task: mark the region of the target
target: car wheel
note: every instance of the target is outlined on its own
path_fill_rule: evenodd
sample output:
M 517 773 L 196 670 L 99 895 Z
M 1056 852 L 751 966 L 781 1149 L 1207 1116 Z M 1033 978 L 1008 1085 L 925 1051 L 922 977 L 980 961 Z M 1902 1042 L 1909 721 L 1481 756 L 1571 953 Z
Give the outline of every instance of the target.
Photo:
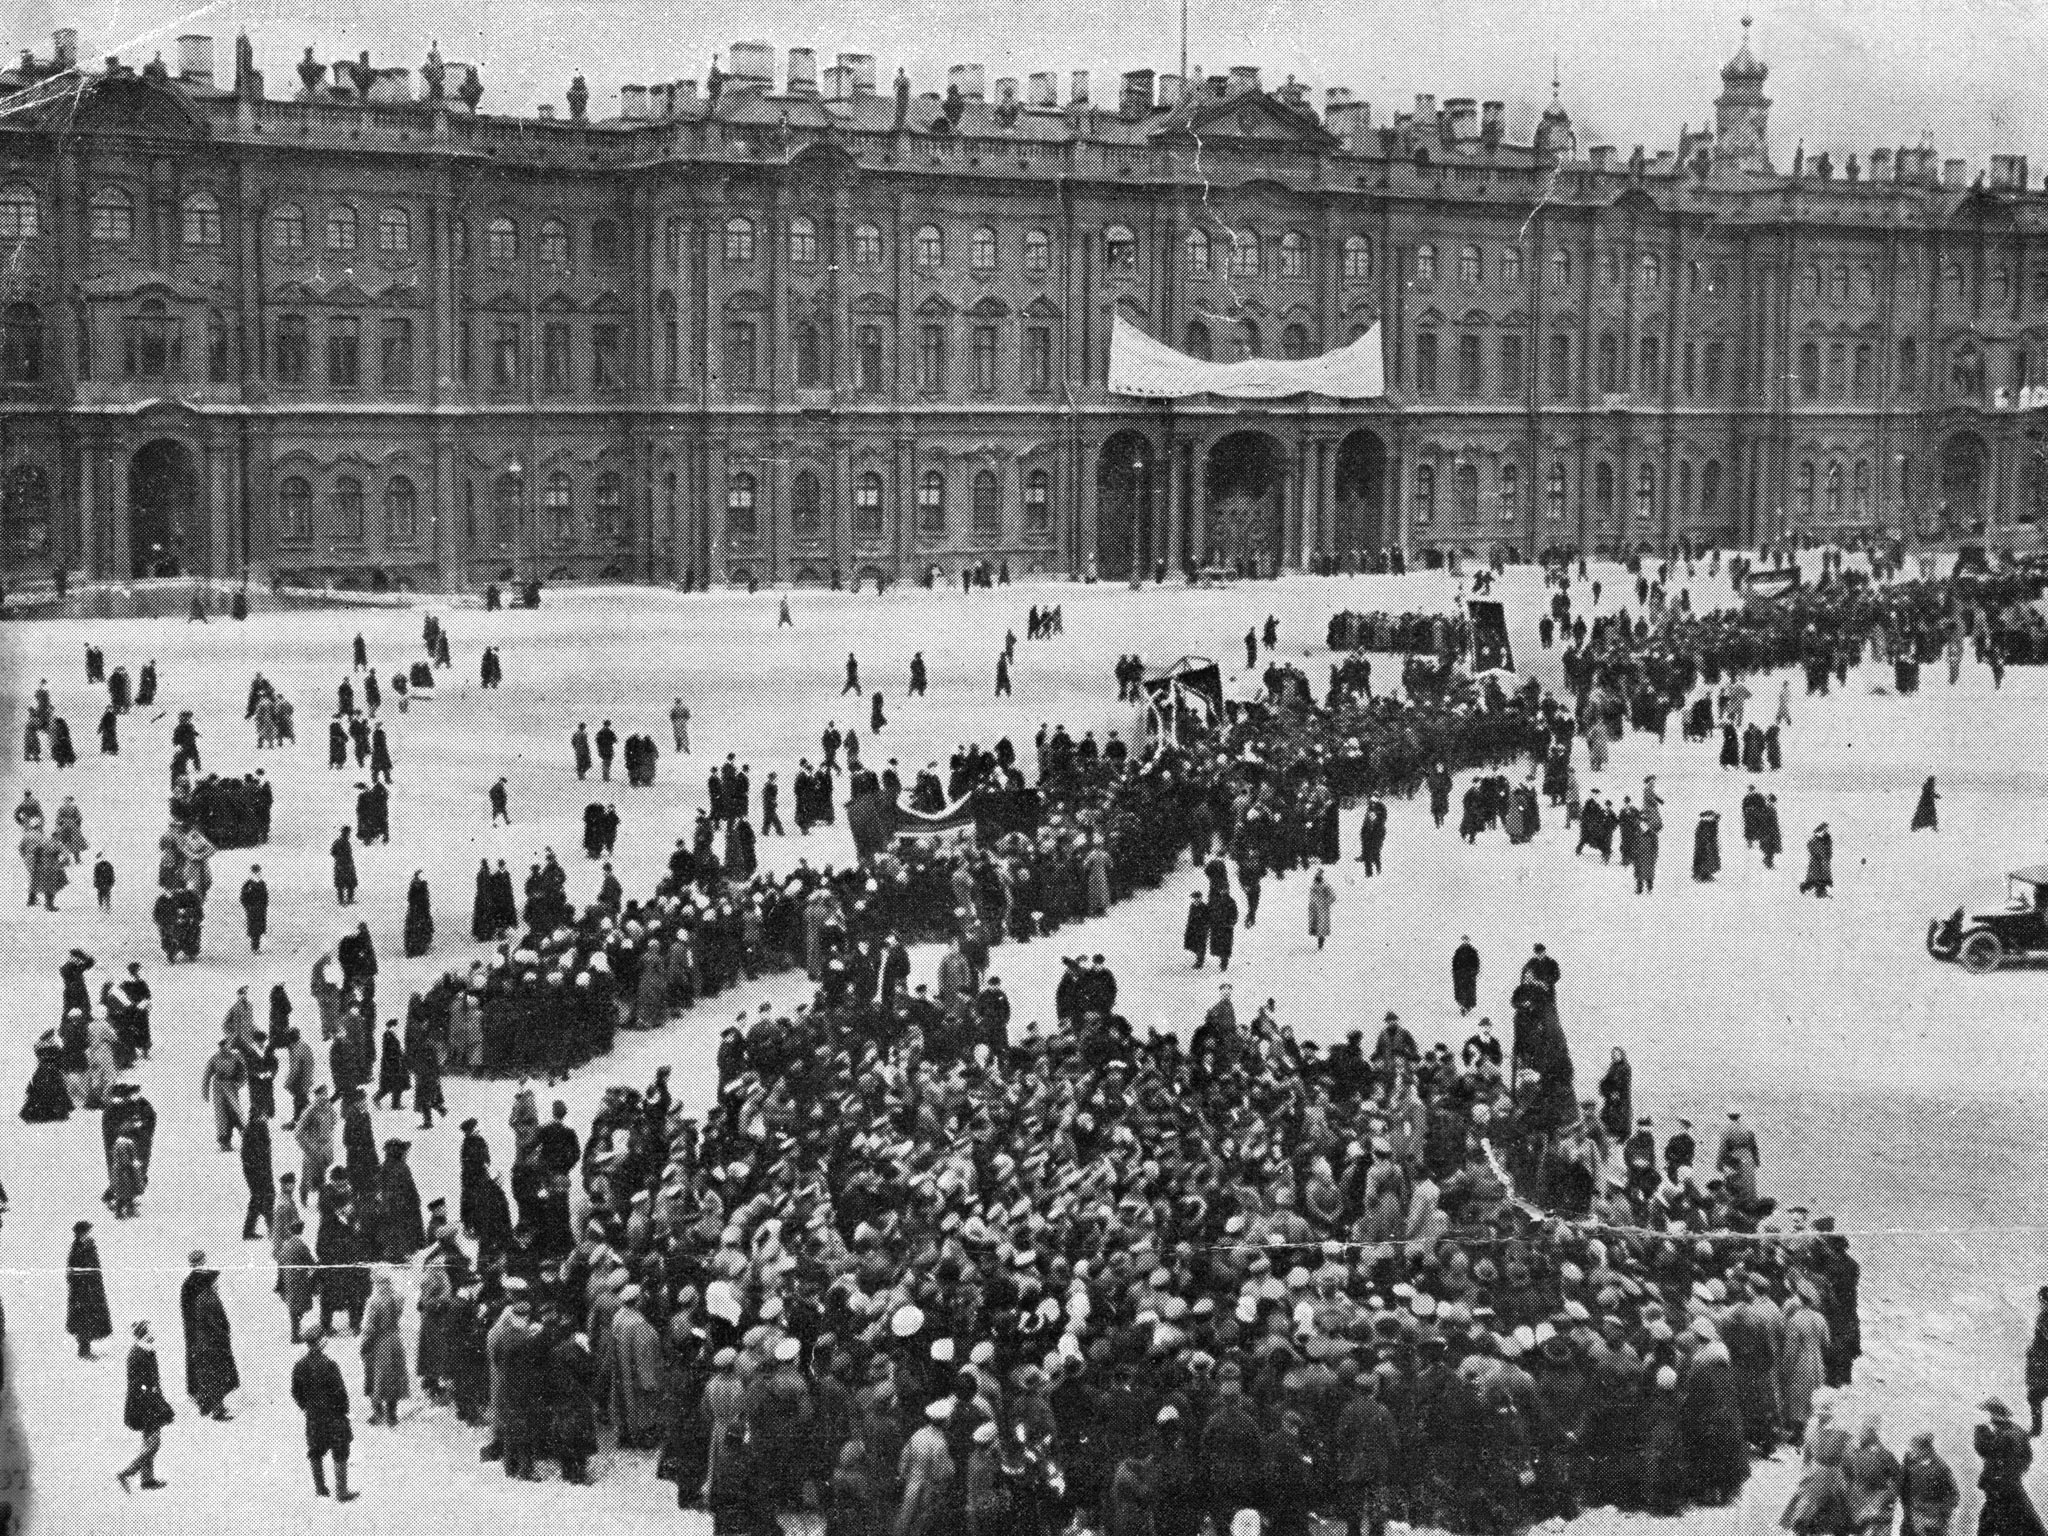
M 1964 969 L 1973 974 L 1984 974 L 1996 969 L 2002 958 L 2003 947 L 1998 937 L 1988 930 L 1979 930 L 1965 936 L 1959 948 L 1957 958 Z

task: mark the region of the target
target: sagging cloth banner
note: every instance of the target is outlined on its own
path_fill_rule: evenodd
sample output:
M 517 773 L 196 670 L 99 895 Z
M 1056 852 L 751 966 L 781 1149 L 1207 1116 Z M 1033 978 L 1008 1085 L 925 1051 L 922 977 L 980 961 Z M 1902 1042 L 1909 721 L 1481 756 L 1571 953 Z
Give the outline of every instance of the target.
M 1185 656 L 1166 669 L 1143 679 L 1148 733 L 1156 739 L 1183 745 L 1220 726 L 1224 720 L 1222 675 L 1218 665 L 1206 658 Z
M 1274 399 L 1310 393 L 1338 399 L 1375 399 L 1385 394 L 1381 326 L 1375 322 L 1364 334 L 1341 349 L 1313 358 L 1291 360 L 1257 357 L 1229 363 L 1210 362 L 1178 351 L 1147 335 L 1120 314 L 1113 320 L 1108 385 L 1110 393 L 1135 398 L 1166 399 L 1208 394 L 1237 399 Z

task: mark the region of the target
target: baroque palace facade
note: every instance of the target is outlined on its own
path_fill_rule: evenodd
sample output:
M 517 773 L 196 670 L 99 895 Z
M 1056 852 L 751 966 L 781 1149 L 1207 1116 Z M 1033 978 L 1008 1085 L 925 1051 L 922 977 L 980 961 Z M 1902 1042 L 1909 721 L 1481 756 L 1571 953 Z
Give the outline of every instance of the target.
M 419 71 L 303 60 L 288 100 L 269 96 L 246 37 L 218 84 L 207 38 L 181 38 L 175 63 L 81 69 L 72 33 L 0 77 L 0 578 L 194 573 L 431 586 L 517 577 L 817 582 L 990 563 L 1109 577 L 1252 555 L 1269 568 L 1382 549 L 1631 549 L 1859 528 L 2031 542 L 2048 511 L 2034 407 L 2048 354 L 2048 201 L 2013 155 L 1978 175 L 1922 145 L 1773 165 L 1764 69 L 1745 44 L 1724 69 L 1713 120 L 1658 154 L 1579 146 L 1558 100 L 1514 143 L 1499 103 L 1426 98 L 1383 125 L 1345 91 L 1263 86 L 1252 68 L 1192 80 L 1135 71 L 1097 104 L 1083 75 L 985 83 L 979 66 L 956 66 L 943 96 L 877 86 L 871 57 L 842 54 L 820 82 L 811 57 L 743 43 L 708 82 L 625 88 L 618 116 L 593 120 L 580 78 L 561 112 L 520 119 L 483 114 L 478 72 L 432 55 Z M 1385 398 L 1134 401 L 1105 390 L 1111 322 L 1117 315 L 1199 357 L 1317 356 L 1381 327 Z

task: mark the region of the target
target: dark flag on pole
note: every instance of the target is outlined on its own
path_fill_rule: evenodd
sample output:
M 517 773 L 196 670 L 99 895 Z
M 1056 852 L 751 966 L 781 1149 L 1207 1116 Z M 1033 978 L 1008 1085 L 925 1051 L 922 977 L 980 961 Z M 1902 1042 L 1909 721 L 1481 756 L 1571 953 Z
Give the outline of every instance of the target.
M 1472 637 L 1471 667 L 1474 673 L 1501 670 L 1512 672 L 1515 667 L 1505 621 L 1503 604 L 1497 601 L 1481 600 L 1467 602 L 1466 609 Z

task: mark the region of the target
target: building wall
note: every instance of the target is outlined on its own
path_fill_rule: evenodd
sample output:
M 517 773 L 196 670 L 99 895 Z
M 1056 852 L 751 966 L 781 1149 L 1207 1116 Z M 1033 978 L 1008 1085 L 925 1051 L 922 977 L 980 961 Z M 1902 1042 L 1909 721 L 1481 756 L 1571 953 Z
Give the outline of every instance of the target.
M 1415 164 L 1327 147 L 1215 146 L 1206 181 L 1135 149 L 1001 159 L 971 143 L 823 134 L 743 156 L 705 124 L 685 146 L 646 131 L 531 124 L 533 144 L 443 110 L 259 101 L 129 76 L 104 82 L 64 134 L 0 120 L 0 191 L 35 230 L 5 243 L 9 348 L 0 388 L 0 565 L 11 580 L 56 566 L 115 576 L 152 567 L 466 584 L 515 575 L 807 580 L 991 561 L 1058 572 L 1200 562 L 1242 535 L 1287 565 L 1350 546 L 1663 548 L 1681 538 L 1728 543 L 1832 524 L 1967 532 L 1969 508 L 2024 538 L 2048 503 L 2023 415 L 1997 406 L 2040 383 L 2048 348 L 2048 243 L 2038 195 L 1800 178 L 1736 188 L 1579 162 L 1528 168 Z M 1382 323 L 1389 397 L 1367 405 L 1128 402 L 1105 391 L 1111 317 L 1119 310 L 1169 344 L 1215 355 L 1325 353 Z M 1229 521 L 1259 502 L 1256 535 Z

